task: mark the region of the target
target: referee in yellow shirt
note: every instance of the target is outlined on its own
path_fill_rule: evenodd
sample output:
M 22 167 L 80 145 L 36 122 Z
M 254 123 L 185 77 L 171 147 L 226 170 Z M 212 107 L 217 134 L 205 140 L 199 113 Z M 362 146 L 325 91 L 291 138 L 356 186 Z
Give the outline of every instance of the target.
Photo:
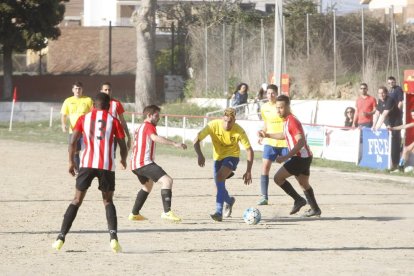
M 63 132 L 68 132 L 67 122 L 68 117 L 69 119 L 69 144 L 71 139 L 73 129 L 79 117 L 91 111 L 93 107 L 93 102 L 91 98 L 83 95 L 83 86 L 81 82 L 75 82 L 72 86 L 72 91 L 74 95 L 66 99 L 63 103 L 61 110 L 61 127 Z M 80 160 L 79 153 L 82 148 L 82 137 L 80 137 L 77 143 L 76 151 L 74 157 L 75 165 L 76 165 L 75 169 L 78 173 Z
M 288 154 L 287 144 L 286 140 L 278 140 L 266 138 L 259 138 L 259 143 L 264 144 L 262 160 L 262 172 L 260 180 L 261 198 L 257 204 L 260 205 L 268 205 L 268 196 L 269 174 L 272 163 L 275 162 L 277 156 L 282 156 Z M 266 88 L 266 96 L 268 100 L 261 108 L 261 115 L 264 122 L 263 131 L 267 133 L 279 133 L 283 131 L 284 120 L 278 114 L 276 108 L 276 99 L 278 95 L 278 86 L 271 84 Z
M 230 197 L 225 185 L 226 179 L 231 176 L 236 169 L 239 162 L 240 150 L 239 141 L 247 151 L 247 166 L 246 171 L 243 176 L 244 183 L 247 185 L 252 182 L 251 175 L 251 171 L 254 157 L 254 153 L 251 146 L 248 138 L 245 132 L 235 121 L 236 112 L 234 108 L 227 108 L 224 112 L 222 119 L 217 119 L 210 122 L 200 131 L 194 141 L 194 148 L 198 157 L 198 165 L 203 168 L 205 164 L 205 158 L 200 147 L 200 142 L 209 135 L 211 138 L 213 145 L 214 173 L 214 178 L 217 190 L 216 197 L 216 212 L 210 215 L 213 220 L 218 221 L 222 221 L 223 216 L 227 217 L 231 216 L 232 208 L 235 202 L 235 197 Z

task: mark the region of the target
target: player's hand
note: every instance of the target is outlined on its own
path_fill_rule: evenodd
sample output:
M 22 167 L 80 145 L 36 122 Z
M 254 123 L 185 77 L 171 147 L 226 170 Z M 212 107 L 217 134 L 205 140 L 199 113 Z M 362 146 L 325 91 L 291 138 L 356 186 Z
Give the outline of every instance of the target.
M 120 161 L 121 165 L 121 169 L 124 170 L 127 168 L 126 160 L 122 160 Z
M 258 144 L 261 145 L 262 145 L 263 141 L 263 139 L 261 136 L 258 141 Z
M 73 162 L 69 164 L 69 168 L 68 172 L 73 176 L 77 175 L 76 174 L 75 165 Z
M 65 132 L 63 133 L 67 132 L 67 128 L 66 125 L 61 125 L 62 132 Z
M 282 163 L 288 160 L 289 159 L 286 155 L 284 156 L 280 156 L 276 157 L 276 160 L 274 160 L 278 163 Z
M 252 183 L 252 179 L 251 172 L 246 172 L 243 176 L 244 184 L 247 185 L 251 184 Z
M 266 138 L 266 132 L 262 130 L 258 131 L 258 134 L 259 138 L 263 138 L 261 139 Z
M 205 165 L 205 157 L 203 155 L 199 155 L 198 158 L 198 164 L 200 167 L 204 167 Z

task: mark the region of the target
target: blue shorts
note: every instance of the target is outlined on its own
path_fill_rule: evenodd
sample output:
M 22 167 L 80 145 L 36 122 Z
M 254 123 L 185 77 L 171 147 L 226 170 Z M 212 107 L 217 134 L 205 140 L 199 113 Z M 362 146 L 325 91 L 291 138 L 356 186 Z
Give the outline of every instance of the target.
M 238 164 L 240 159 L 236 157 L 227 157 L 221 160 L 215 160 L 214 163 L 214 176 L 216 176 L 219 169 L 223 166 L 230 168 L 232 171 L 236 171 L 237 167 Z
M 262 158 L 270 160 L 274 162 L 275 161 L 277 156 L 280 156 L 287 155 L 288 151 L 288 148 L 286 147 L 275 147 L 268 145 L 264 145 L 263 153 Z

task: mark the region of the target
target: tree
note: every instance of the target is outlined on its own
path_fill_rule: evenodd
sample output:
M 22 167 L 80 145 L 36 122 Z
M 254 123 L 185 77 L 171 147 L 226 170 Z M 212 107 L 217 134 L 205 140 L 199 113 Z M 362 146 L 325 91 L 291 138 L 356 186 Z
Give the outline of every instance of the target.
M 12 78 L 13 71 L 12 60 L 12 55 L 13 51 L 21 52 L 30 49 L 35 51 L 39 51 L 47 46 L 47 39 L 57 39 L 60 35 L 60 31 L 57 26 L 63 19 L 65 8 L 64 2 L 68 2 L 70 0 L 46 0 L 40 1 L 28 0 L 24 1 L 20 0 L 3 0 L 0 4 L 0 43 L 2 46 L 4 79 L 2 100 L 11 98 L 11 93 L 13 85 Z
M 135 112 L 142 112 L 145 106 L 150 104 L 154 104 L 157 100 L 155 88 L 155 12 L 157 1 L 155 0 L 142 0 L 140 8 L 133 14 L 132 19 L 136 28 L 137 40 L 137 63 L 136 70 L 135 93 Z

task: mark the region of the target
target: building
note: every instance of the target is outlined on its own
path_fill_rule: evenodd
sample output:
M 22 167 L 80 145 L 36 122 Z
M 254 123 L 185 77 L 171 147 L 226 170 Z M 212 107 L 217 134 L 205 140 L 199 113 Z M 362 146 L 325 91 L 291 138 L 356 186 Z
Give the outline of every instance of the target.
M 360 0 L 360 4 L 368 5 L 369 11 L 376 17 L 382 20 L 382 21 L 386 21 L 389 16 L 390 11 L 392 7 L 394 13 L 396 22 L 398 25 L 409 24 L 414 24 L 414 0 L 395 0 L 391 1 L 387 0 Z

